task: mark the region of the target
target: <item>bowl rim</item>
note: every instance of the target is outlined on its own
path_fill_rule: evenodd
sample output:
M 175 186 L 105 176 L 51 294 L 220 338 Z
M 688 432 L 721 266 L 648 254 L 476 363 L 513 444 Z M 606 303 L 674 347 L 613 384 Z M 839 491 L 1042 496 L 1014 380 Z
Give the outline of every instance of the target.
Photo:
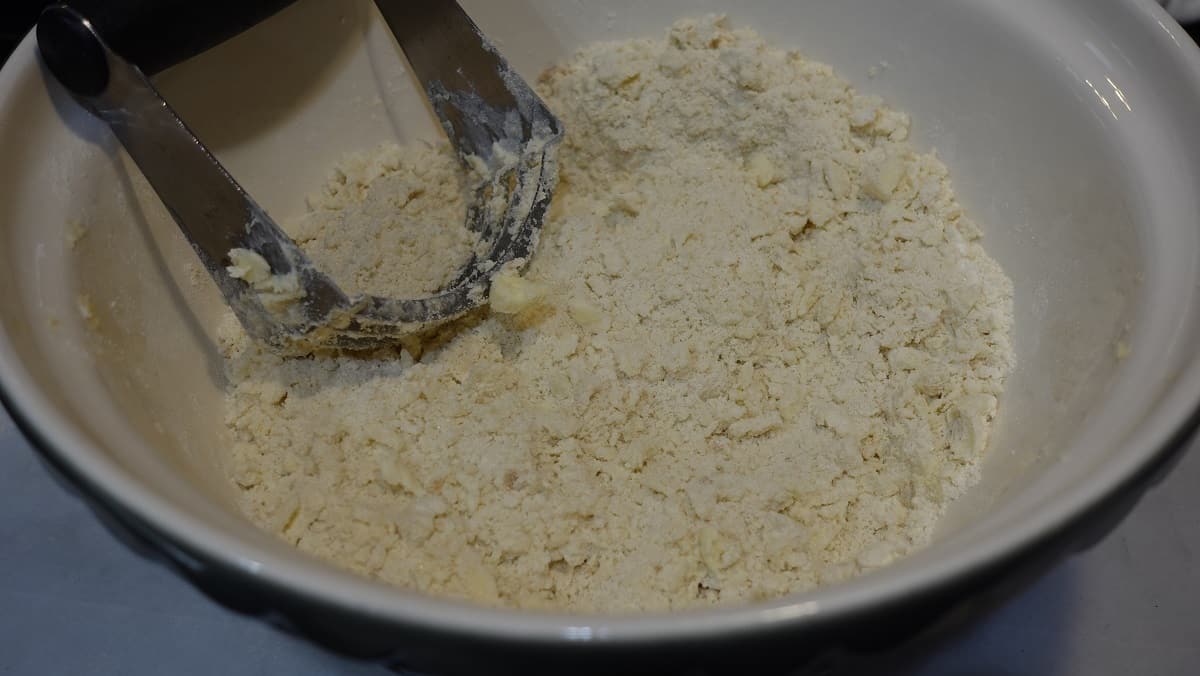
M 1092 481 L 1056 496 L 1041 514 L 933 564 L 882 577 L 866 576 L 845 584 L 758 603 L 710 609 L 630 615 L 587 615 L 489 608 L 398 589 L 339 571 L 318 561 L 285 556 L 263 547 L 252 547 L 181 510 L 140 484 L 135 477 L 103 456 L 45 397 L 17 356 L 8 336 L 0 331 L 0 400 L 33 445 L 93 497 L 140 520 L 150 531 L 187 554 L 278 592 L 381 621 L 463 636 L 539 643 L 630 644 L 729 637 L 744 633 L 783 629 L 794 630 L 874 612 L 912 597 L 932 593 L 967 579 L 997 562 L 1019 555 L 1081 520 L 1090 509 L 1121 494 L 1179 447 L 1200 421 L 1200 354 L 1167 387 L 1160 401 Z M 1191 78 L 1190 86 L 1200 93 L 1200 50 L 1154 0 L 1114 0 L 1140 19 L 1148 36 L 1164 50 L 1171 50 Z M 9 99 L 25 78 L 41 78 L 34 35 L 26 36 L 0 71 L 0 103 Z

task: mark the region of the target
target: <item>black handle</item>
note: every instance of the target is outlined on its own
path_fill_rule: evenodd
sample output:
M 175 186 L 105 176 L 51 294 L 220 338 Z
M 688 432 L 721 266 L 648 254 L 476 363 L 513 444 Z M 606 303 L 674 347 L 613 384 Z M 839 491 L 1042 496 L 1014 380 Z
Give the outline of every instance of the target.
M 107 70 L 103 56 L 91 32 L 78 21 L 81 16 L 113 51 L 151 75 L 198 54 L 251 27 L 289 5 L 296 0 L 69 0 L 44 11 L 36 27 L 39 49 L 49 69 L 63 84 L 76 93 L 91 96 L 102 91 L 107 82 Z

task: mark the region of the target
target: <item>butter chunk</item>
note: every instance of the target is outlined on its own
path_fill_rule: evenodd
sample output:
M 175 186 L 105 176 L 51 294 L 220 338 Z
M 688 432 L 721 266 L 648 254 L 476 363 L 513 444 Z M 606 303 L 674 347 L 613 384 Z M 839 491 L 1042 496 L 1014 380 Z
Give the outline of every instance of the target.
M 545 285 L 527 279 L 519 275 L 519 268 L 520 262 L 514 261 L 507 264 L 492 279 L 489 303 L 493 311 L 503 314 L 517 314 L 537 304 L 545 297 L 547 290 Z
M 891 200 L 904 176 L 905 172 L 905 163 L 903 158 L 893 154 L 888 154 L 881 162 L 868 167 L 864 172 L 863 190 L 868 196 L 881 202 L 887 202 Z

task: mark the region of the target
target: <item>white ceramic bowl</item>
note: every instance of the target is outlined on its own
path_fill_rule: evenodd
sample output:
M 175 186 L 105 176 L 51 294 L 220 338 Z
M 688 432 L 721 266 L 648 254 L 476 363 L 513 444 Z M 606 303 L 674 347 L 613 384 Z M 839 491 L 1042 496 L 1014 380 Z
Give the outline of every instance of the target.
M 222 471 L 221 364 L 211 334 L 221 303 L 211 284 L 188 279 L 194 255 L 107 133 L 43 76 L 29 37 L 0 74 L 0 381 L 6 406 L 51 461 L 106 516 L 215 596 L 238 609 L 270 615 L 344 651 L 399 658 L 430 670 L 573 663 L 600 669 L 622 664 L 738 662 L 751 652 L 793 665 L 821 652 L 887 645 L 954 608 L 1026 578 L 1118 517 L 1194 427 L 1200 396 L 1200 368 L 1196 358 L 1200 241 L 1196 188 L 1200 183 L 1200 51 L 1151 0 L 931 0 L 575 2 L 478 0 L 463 3 L 527 78 L 588 40 L 660 34 L 672 19 L 714 10 L 835 66 L 843 75 L 912 114 L 917 144 L 939 149 L 969 210 L 985 226 L 987 247 L 1016 281 L 1018 368 L 1011 381 L 981 485 L 956 504 L 932 546 L 893 566 L 847 583 L 767 603 L 683 614 L 630 617 L 575 616 L 486 610 L 401 591 L 336 571 L 255 530 L 233 510 Z M 159 77 L 166 96 L 259 201 L 277 217 L 293 217 L 339 155 L 391 138 L 411 139 L 436 133 L 390 39 L 369 3 L 304 1 L 240 37 Z M 94 307 L 93 329 L 77 310 L 83 293 Z M 74 222 L 84 223 L 87 234 L 72 247 L 68 238 Z M 1117 359 L 1119 342 L 1132 348 L 1127 359 Z

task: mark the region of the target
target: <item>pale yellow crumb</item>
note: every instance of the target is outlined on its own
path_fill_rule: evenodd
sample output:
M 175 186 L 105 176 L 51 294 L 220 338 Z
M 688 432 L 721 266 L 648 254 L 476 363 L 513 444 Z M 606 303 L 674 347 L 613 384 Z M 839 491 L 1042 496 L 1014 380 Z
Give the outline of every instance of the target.
M 64 233 L 64 241 L 69 249 L 74 249 L 77 245 L 87 234 L 88 230 L 80 220 L 69 220 Z
M 99 328 L 99 320 L 97 316 L 91 299 L 88 294 L 79 294 L 76 298 L 76 308 L 86 327 L 91 330 L 95 330 Z
M 521 276 L 520 269 L 524 264 L 523 259 L 509 263 L 492 277 L 489 298 L 489 305 L 493 311 L 503 314 L 517 314 L 533 306 L 542 300 L 547 292 L 546 286 Z
M 253 285 L 264 282 L 272 276 L 271 267 L 264 257 L 254 251 L 240 248 L 234 248 L 229 251 L 230 265 L 226 267 L 227 272 L 234 278 L 241 279 Z
M 250 284 L 265 307 L 272 311 L 281 311 L 306 295 L 297 274 L 294 270 L 284 274 L 274 274 L 266 259 L 255 251 L 235 247 L 228 252 L 231 264 L 225 268 L 230 276 L 244 281 Z
M 1128 358 L 1132 355 L 1132 347 L 1126 340 L 1117 340 L 1115 347 L 1115 356 L 1117 360 L 1122 361 Z
M 584 300 L 574 299 L 568 302 L 568 312 L 572 319 L 582 328 L 592 330 L 601 328 L 604 318 L 603 312 L 594 305 Z

